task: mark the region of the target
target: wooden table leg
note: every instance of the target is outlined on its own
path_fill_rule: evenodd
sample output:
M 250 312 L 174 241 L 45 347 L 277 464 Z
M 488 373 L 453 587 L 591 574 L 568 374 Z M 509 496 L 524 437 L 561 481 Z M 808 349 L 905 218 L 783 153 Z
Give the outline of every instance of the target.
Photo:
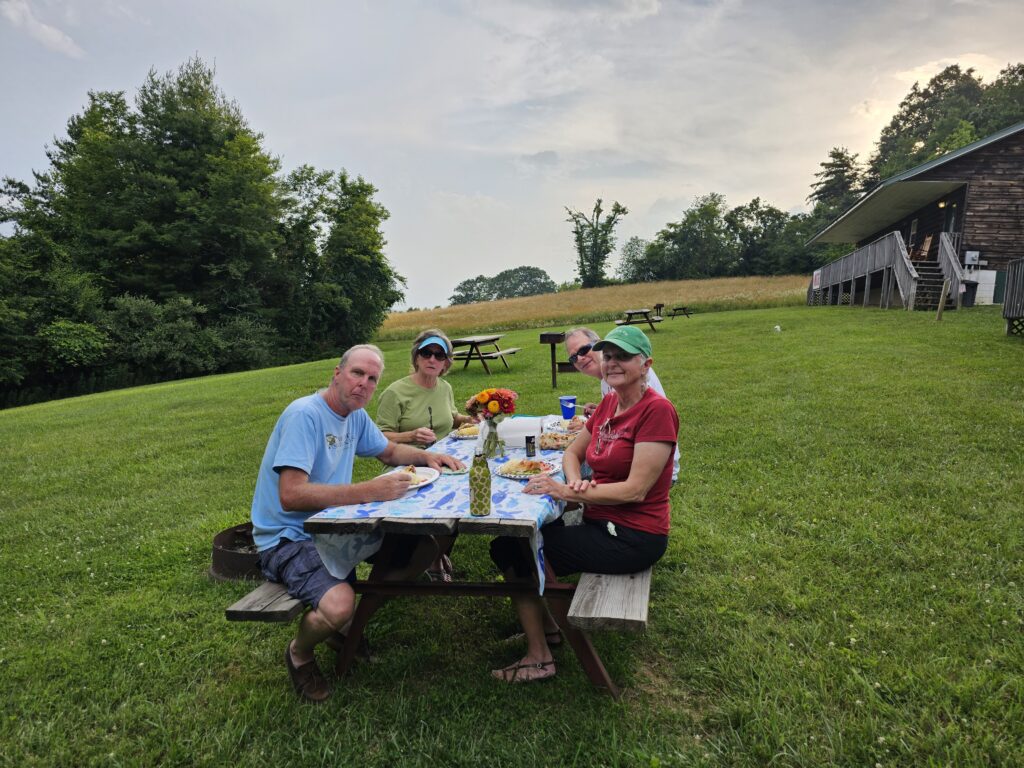
M 575 589 L 572 585 L 564 584 L 558 581 L 549 564 L 545 562 L 545 598 L 552 616 L 569 643 L 588 678 L 594 686 L 606 689 L 616 701 L 621 695 L 621 691 L 612 680 L 587 634 L 572 626 L 568 620 L 568 612 Z
M 382 594 L 361 595 L 346 635 L 346 640 L 341 653 L 337 655 L 335 669 L 338 676 L 344 676 L 350 669 L 360 642 L 370 618 L 389 599 Z M 395 540 L 386 535 L 375 559 L 375 563 L 367 580 L 371 582 L 384 582 L 383 573 L 389 568 L 395 549 Z
M 501 360 L 504 364 L 506 368 L 506 369 L 510 369 L 510 367 L 507 361 L 503 355 L 499 355 L 499 356 Z M 495 350 L 500 352 L 500 348 L 499 348 L 497 343 L 494 343 Z
M 474 348 L 476 351 L 477 357 L 482 364 L 486 372 L 489 376 L 490 372 L 489 367 L 486 360 L 483 355 L 479 345 L 475 345 Z
M 551 366 L 552 388 L 557 388 L 557 373 L 556 350 L 556 343 L 550 343 L 551 353 Z

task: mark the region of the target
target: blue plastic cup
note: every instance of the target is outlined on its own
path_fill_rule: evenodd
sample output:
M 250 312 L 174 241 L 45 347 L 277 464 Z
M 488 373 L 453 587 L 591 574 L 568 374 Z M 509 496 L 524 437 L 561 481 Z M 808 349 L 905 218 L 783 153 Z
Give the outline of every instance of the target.
M 561 412 L 563 419 L 571 419 L 575 416 L 576 406 L 576 396 L 572 395 L 559 396 Z

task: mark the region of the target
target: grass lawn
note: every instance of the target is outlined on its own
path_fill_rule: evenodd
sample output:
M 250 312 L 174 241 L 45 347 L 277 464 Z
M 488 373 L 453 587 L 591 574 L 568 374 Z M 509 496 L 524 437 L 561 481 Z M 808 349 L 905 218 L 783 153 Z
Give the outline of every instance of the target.
M 782 308 L 712 313 L 664 321 L 653 336 L 655 368 L 681 415 L 681 481 L 673 492 L 673 542 L 654 574 L 650 627 L 644 635 L 598 635 L 595 641 L 612 675 L 627 690 L 619 703 L 591 688 L 568 648 L 556 652 L 559 673 L 551 683 L 512 687 L 490 680 L 486 670 L 513 660 L 521 649 L 497 642 L 515 629 L 511 605 L 497 600 L 394 601 L 377 614 L 368 634 L 380 661 L 356 669 L 322 708 L 302 705 L 290 689 L 281 657 L 293 626 L 226 623 L 222 610 L 249 587 L 207 579 L 211 538 L 220 529 L 246 519 L 257 467 L 272 425 L 287 402 L 326 384 L 333 361 L 116 391 L 0 412 L 2 554 L 0 576 L 0 765 L 349 765 L 868 766 L 1024 764 L 1024 576 L 1021 511 L 1024 504 L 1024 342 L 1005 337 L 998 307 L 949 312 L 939 324 L 930 314 L 843 308 Z M 458 397 L 489 384 L 515 387 L 524 413 L 554 412 L 547 351 L 531 330 L 510 332 L 504 342 L 524 349 L 488 379 L 478 367 L 449 374 Z M 473 578 L 491 575 L 485 540 L 465 536 L 454 549 L 455 567 Z M 406 373 L 407 342 L 387 342 L 385 384 Z M 575 374 L 560 378 L 560 390 L 594 400 L 598 382 Z M 357 479 L 376 473 L 375 462 L 359 461 Z

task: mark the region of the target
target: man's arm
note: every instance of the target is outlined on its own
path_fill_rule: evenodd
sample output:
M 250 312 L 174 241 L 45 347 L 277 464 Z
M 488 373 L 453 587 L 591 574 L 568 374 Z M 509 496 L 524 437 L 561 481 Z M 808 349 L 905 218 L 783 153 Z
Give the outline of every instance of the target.
M 279 497 L 283 508 L 287 511 L 318 511 L 334 506 L 392 500 L 400 497 L 409 489 L 410 475 L 402 472 L 386 474 L 361 483 L 336 484 L 316 483 L 310 481 L 308 474 L 300 469 L 285 467 L 279 472 Z
M 452 469 L 460 469 L 464 466 L 461 461 L 449 455 L 424 450 L 412 446 L 389 441 L 386 448 L 377 458 L 383 463 L 394 466 L 408 465 L 427 466 L 439 470 L 443 467 L 448 467 Z

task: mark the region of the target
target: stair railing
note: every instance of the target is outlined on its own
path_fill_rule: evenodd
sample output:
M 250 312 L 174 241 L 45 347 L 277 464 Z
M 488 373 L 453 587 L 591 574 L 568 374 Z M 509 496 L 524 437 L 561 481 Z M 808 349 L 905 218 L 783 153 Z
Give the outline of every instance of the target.
M 950 295 L 955 298 L 957 310 L 961 308 L 962 299 L 961 286 L 966 278 L 966 274 L 958 259 L 957 250 L 949 233 L 944 232 L 940 234 L 938 257 L 938 261 L 944 276 L 949 282 Z M 944 295 L 941 300 L 945 301 L 946 297 Z
M 914 306 L 919 276 L 911 261 L 899 232 L 890 232 L 882 237 L 822 266 L 820 270 L 820 291 L 830 291 L 832 287 L 890 267 L 895 278 L 904 309 L 910 309 Z M 807 298 L 808 304 L 814 302 L 813 278 L 808 287 Z M 883 297 L 883 306 L 888 306 L 887 297 Z
M 886 241 L 886 249 L 891 251 L 891 260 L 893 271 L 905 309 L 912 310 L 916 299 L 916 293 L 919 275 L 910 260 L 902 238 L 898 232 L 892 232 L 875 242 Z

